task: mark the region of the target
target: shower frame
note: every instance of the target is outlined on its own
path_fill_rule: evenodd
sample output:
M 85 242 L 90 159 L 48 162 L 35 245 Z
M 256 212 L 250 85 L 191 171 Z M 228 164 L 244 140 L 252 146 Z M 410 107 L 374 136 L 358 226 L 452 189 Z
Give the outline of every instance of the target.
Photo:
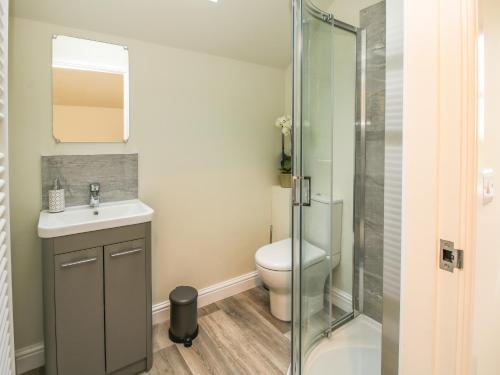
M 323 337 L 329 336 L 336 329 L 363 313 L 364 305 L 365 232 L 365 220 L 364 216 L 366 171 L 366 127 L 368 123 L 367 118 L 366 98 L 367 62 L 367 36 L 366 29 L 360 28 L 335 19 L 334 15 L 323 11 L 312 4 L 310 0 L 293 0 L 293 89 L 294 95 L 292 103 L 293 111 L 293 123 L 292 136 L 302 140 L 302 100 L 301 95 L 302 85 L 303 37 L 302 22 L 304 16 L 303 12 L 307 10 L 314 18 L 355 35 L 356 39 L 356 75 L 355 126 L 356 136 L 359 134 L 360 160 L 354 165 L 360 174 L 360 192 L 354 197 L 355 210 L 359 209 L 359 231 L 357 240 L 358 246 L 353 248 L 353 284 L 352 312 L 336 320 L 331 319 L 330 325 L 323 333 L 314 339 L 315 344 Z M 293 291 L 292 302 L 292 374 L 297 375 L 301 374 L 302 358 L 301 326 L 302 322 L 301 298 L 297 298 L 301 291 L 301 267 L 300 263 L 302 235 L 301 228 L 302 213 L 300 205 L 293 207 L 292 231 L 300 235 L 293 235 L 292 248 L 293 269 L 292 278 Z M 296 152 L 295 142 L 292 143 L 294 185 L 293 196 L 294 202 L 299 202 L 305 191 L 301 181 L 304 177 L 300 175 L 302 162 L 300 153 Z M 389 335 L 383 334 L 383 347 L 388 346 L 393 352 L 398 353 L 399 338 L 393 334 Z M 388 350 L 383 348 L 382 363 L 384 368 L 397 366 L 397 358 L 388 359 L 386 354 Z M 383 322 L 395 324 L 399 327 L 399 313 L 387 316 L 384 308 Z M 353 233 L 356 216 L 353 220 Z M 385 302 L 386 296 L 384 292 L 383 301 Z M 356 185 L 353 180 L 353 190 Z

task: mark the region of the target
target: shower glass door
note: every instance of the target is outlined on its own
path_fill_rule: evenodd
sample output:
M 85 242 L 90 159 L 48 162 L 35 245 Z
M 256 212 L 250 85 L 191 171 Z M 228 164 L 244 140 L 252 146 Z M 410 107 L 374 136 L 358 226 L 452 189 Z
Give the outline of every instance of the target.
M 328 331 L 332 321 L 331 314 L 332 229 L 332 201 L 333 113 L 333 56 L 334 38 L 333 17 L 323 12 L 307 1 L 295 1 L 295 10 L 294 105 L 294 242 L 294 265 L 293 342 L 294 374 L 301 374 L 301 359 L 316 341 Z
M 294 0 L 294 148 L 293 153 L 294 167 L 293 244 L 293 313 L 292 362 L 294 375 L 304 374 L 305 360 L 316 342 L 330 333 L 332 327 L 353 317 L 352 303 L 339 303 L 333 295 L 352 296 L 353 254 L 353 207 L 356 71 L 356 32 L 350 33 L 335 27 L 334 16 L 321 10 L 307 0 Z
M 329 328 L 331 320 L 331 287 L 332 225 L 332 169 L 333 145 L 333 25 L 328 22 L 311 7 L 305 7 L 303 23 L 302 103 L 301 161 L 303 194 L 301 217 L 301 285 L 302 349 L 304 351 Z

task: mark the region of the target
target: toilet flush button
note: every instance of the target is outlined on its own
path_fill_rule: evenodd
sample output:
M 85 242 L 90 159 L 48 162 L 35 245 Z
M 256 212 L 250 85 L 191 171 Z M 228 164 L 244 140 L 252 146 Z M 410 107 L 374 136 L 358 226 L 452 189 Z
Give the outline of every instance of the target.
M 486 169 L 482 171 L 483 183 L 483 205 L 486 205 L 492 202 L 495 194 L 494 179 L 494 171 L 491 169 Z

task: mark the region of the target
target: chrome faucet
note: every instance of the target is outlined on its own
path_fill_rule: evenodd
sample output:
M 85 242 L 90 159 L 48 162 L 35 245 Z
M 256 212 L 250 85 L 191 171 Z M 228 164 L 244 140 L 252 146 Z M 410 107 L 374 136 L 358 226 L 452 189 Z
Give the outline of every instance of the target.
M 100 201 L 100 184 L 98 183 L 91 183 L 90 186 L 90 202 L 89 204 L 91 208 L 95 208 L 99 207 Z

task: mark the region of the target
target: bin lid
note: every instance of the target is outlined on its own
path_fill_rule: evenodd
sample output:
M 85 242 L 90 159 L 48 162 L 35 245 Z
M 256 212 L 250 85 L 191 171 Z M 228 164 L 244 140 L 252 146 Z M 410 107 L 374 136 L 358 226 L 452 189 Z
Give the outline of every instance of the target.
M 178 286 L 170 293 L 169 298 L 172 304 L 183 305 L 192 303 L 198 298 L 198 293 L 196 289 L 192 287 L 188 286 Z

